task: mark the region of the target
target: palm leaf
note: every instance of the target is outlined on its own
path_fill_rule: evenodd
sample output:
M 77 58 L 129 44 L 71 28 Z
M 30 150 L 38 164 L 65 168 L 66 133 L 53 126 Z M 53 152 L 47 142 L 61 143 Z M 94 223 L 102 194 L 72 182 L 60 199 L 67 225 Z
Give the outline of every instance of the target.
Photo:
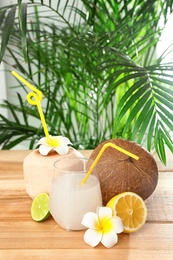
M 153 148 L 153 139 L 156 139 L 155 131 L 156 119 L 156 114 L 154 110 L 149 126 L 148 129 L 148 133 L 149 133 L 147 137 L 147 147 L 148 151 L 151 151 Z
M 147 112 L 146 116 L 143 121 L 139 130 L 139 133 L 137 138 L 137 142 L 140 144 L 141 144 L 147 129 L 152 117 L 153 113 L 153 107 L 150 107 L 150 108 Z M 152 134 L 150 135 L 154 134 L 151 132 L 147 134 Z
M 2 10 L 0 14 L 0 27 L 3 21 L 5 16 L 6 10 Z
M 27 61 L 27 49 L 26 34 L 27 28 L 26 24 L 27 10 L 27 3 L 21 3 L 21 1 L 19 1 L 19 20 L 20 28 L 22 36 L 21 35 L 22 39 L 22 48 L 25 61 Z
M 9 40 L 10 34 L 11 34 L 14 22 L 16 10 L 16 6 L 15 6 L 13 7 L 12 7 L 7 16 L 5 20 L 5 21 L 2 33 L 1 49 L 0 56 L 0 63 L 2 60 Z M 2 20 L 4 17 L 4 11 L 2 15 L 1 18 Z
M 20 25 L 17 19 L 13 19 L 13 29 L 9 35 L 5 57 L 10 56 L 13 61 L 12 65 L 44 93 L 43 108 L 50 133 L 54 135 L 62 133 L 70 138 L 76 148 L 82 147 L 91 149 L 104 140 L 115 137 L 127 138 L 146 145 L 149 151 L 154 147 L 162 161 L 166 163 L 165 148 L 173 149 L 171 136 L 173 121 L 171 114 L 173 106 L 172 98 L 173 90 L 173 83 L 172 76 L 173 64 L 162 64 L 162 58 L 172 50 L 167 50 L 163 56 L 156 60 L 154 51 L 160 36 L 159 17 L 162 13 L 166 22 L 168 18 L 168 10 L 172 10 L 173 1 L 157 0 L 158 6 L 155 0 L 147 1 L 111 1 L 93 0 L 53 1 L 33 0 L 24 5 L 22 1 L 18 1 Z M 22 97 L 18 94 L 18 106 L 9 102 L 4 104 L 11 112 L 12 121 L 1 117 L 0 125 L 4 132 L 0 143 L 4 143 L 4 147 L 11 147 L 25 138 L 30 141 L 29 145 L 30 149 L 43 134 L 41 125 L 33 126 L 29 124 L 31 116 L 39 120 L 38 112 L 28 104 L 22 101 Z M 2 10 L 0 17 L 2 29 L 9 12 L 12 6 Z M 20 85 L 12 89 L 17 92 L 20 86 L 27 93 L 28 89 Z M 23 63 L 23 57 L 27 58 L 27 63 Z
M 135 123 L 132 134 L 131 135 L 131 139 L 134 140 L 136 139 L 137 132 L 138 132 L 141 125 L 141 124 L 145 122 L 145 119 L 147 115 L 147 112 L 151 109 L 152 99 L 148 99 L 148 97 L 150 94 L 151 93 L 147 92 L 145 94 L 134 107 L 132 111 L 130 113 L 130 117 L 127 119 L 125 127 L 123 131 L 122 135 L 124 135 L 127 129 L 127 128 L 133 119 L 135 118 Z M 143 133 L 144 132 L 140 131 L 140 136 L 141 134 L 143 138 Z M 139 140 L 138 142 L 140 143 Z M 147 99 L 147 103 L 146 101 Z
M 158 138 L 157 142 L 158 150 L 158 154 L 160 158 L 163 162 L 165 165 L 166 163 L 166 156 L 164 144 L 163 133 L 161 129 L 159 127 L 158 132 Z

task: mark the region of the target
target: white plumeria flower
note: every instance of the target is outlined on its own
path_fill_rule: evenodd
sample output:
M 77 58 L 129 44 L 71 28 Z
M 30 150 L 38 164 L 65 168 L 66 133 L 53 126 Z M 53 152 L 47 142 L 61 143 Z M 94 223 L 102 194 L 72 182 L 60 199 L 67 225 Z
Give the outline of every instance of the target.
M 39 151 L 42 155 L 46 155 L 52 150 L 56 151 L 59 155 L 64 155 L 68 153 L 68 144 L 71 144 L 70 140 L 68 138 L 61 136 L 51 136 L 50 134 L 49 138 L 45 137 L 41 138 L 37 144 L 38 145 L 40 145 L 39 150 Z
M 84 237 L 84 241 L 89 245 L 93 247 L 97 246 L 100 242 L 106 247 L 109 248 L 113 247 L 118 241 L 118 238 L 117 233 L 119 233 L 123 232 L 124 228 L 121 218 L 117 216 L 112 216 L 112 209 L 108 207 L 98 207 L 96 213 L 92 212 L 89 212 L 85 214 L 82 220 L 82 224 L 89 229 L 85 232 Z

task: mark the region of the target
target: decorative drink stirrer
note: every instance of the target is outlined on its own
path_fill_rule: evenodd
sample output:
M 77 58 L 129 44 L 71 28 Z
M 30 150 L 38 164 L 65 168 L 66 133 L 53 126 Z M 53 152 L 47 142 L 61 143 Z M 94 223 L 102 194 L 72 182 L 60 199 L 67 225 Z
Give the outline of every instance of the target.
M 35 105 L 37 106 L 40 117 L 44 131 L 46 138 L 49 138 L 49 134 L 46 123 L 42 109 L 40 101 L 42 100 L 42 92 L 32 85 L 17 73 L 18 72 L 12 71 L 11 73 L 21 82 L 31 89 L 33 91 L 29 93 L 28 94 L 26 98 L 29 104 L 30 103 L 31 105 Z M 34 98 L 35 100 L 31 99 Z

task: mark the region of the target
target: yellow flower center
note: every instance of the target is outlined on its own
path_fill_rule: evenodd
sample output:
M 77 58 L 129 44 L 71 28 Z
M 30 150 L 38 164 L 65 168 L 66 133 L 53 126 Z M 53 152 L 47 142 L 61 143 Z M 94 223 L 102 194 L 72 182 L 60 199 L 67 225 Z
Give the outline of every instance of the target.
M 113 228 L 112 222 L 108 220 L 108 222 L 107 220 L 104 224 L 103 231 L 105 233 L 109 233 Z
M 98 223 L 94 225 L 96 226 L 95 227 L 98 231 L 99 232 L 109 233 L 113 228 L 113 225 L 111 221 L 107 217 L 103 217 L 105 218 L 99 219 L 99 225 Z
M 59 139 L 58 141 L 57 138 L 50 137 L 48 138 L 47 139 L 47 144 L 52 147 L 58 147 L 60 143 Z
M 100 228 L 103 229 L 105 224 L 105 222 L 109 219 L 105 216 L 101 218 L 99 218 L 99 220 Z

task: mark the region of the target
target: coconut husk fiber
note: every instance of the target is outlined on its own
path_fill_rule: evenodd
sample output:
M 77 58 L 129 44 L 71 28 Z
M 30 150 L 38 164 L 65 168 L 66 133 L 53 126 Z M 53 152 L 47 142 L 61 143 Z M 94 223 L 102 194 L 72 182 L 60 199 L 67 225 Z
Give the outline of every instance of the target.
M 139 145 L 134 142 L 128 140 L 118 139 L 112 139 L 105 141 L 97 146 L 91 154 L 90 159 L 95 160 L 95 159 L 103 145 L 110 142 L 138 156 L 140 160 L 136 160 L 111 147 L 107 147 L 103 153 L 96 166 L 97 168 L 97 173 L 100 183 L 103 201 L 103 205 L 106 205 L 109 200 L 116 195 L 123 192 L 128 191 L 135 192 L 145 200 L 152 194 L 155 189 L 157 185 L 158 179 L 158 170 L 157 165 L 152 155 L 146 150 Z

